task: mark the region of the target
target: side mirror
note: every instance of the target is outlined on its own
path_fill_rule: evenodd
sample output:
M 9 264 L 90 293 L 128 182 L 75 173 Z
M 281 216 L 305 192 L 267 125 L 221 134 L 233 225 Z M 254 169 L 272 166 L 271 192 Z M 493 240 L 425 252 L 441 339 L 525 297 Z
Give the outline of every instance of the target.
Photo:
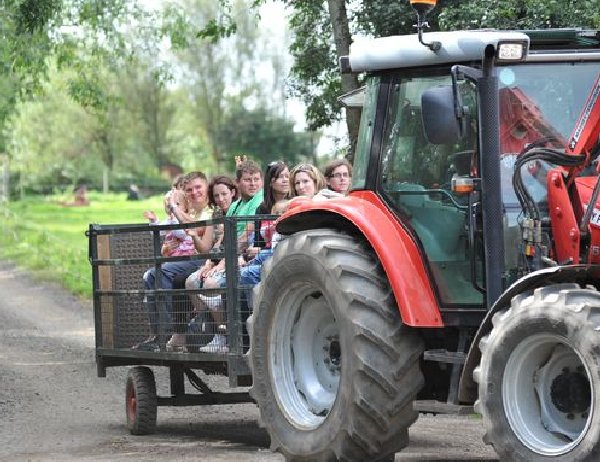
M 422 107 L 422 119 L 425 135 L 428 141 L 433 144 L 448 144 L 457 143 L 462 137 L 461 120 L 456 117 L 454 94 L 452 85 L 431 87 L 423 92 L 421 101 Z

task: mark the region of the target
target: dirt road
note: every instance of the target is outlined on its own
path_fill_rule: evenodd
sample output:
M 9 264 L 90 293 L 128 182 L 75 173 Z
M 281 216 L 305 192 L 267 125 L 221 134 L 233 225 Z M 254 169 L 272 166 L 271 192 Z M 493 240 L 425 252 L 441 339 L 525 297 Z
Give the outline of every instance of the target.
M 93 350 L 94 345 L 91 304 L 81 302 L 55 286 L 34 282 L 24 273 L 16 270 L 9 264 L 0 262 L 0 460 L 5 461 L 189 461 L 283 461 L 282 457 L 269 451 L 269 437 L 257 424 L 258 412 L 254 405 L 246 405 L 180 408 L 159 408 L 157 434 L 150 436 L 138 437 L 128 434 L 124 426 L 124 394 L 125 368 L 109 368 L 107 378 L 97 378 Z M 458 461 L 497 460 L 493 452 L 481 442 L 481 422 L 472 418 L 422 416 L 411 430 L 411 444 L 404 452 L 396 455 L 396 461 Z M 155 368 L 159 392 L 166 394 L 168 381 L 164 369 Z M 210 378 L 213 388 L 226 388 L 225 380 Z

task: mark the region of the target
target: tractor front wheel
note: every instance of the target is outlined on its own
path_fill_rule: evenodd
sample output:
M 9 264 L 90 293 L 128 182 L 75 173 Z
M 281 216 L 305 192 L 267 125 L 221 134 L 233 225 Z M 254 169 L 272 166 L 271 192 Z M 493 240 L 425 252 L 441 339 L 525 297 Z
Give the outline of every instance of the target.
M 480 341 L 482 357 L 480 366 L 474 370 L 474 379 L 479 385 L 479 398 L 475 408 L 483 415 L 486 430 L 485 441 L 493 446 L 503 461 L 600 461 L 600 320 L 600 293 L 593 289 L 583 289 L 573 284 L 562 284 L 537 289 L 532 293 L 519 295 L 513 299 L 510 308 L 494 315 L 492 332 Z
M 260 408 L 261 422 L 269 432 L 273 449 L 282 453 L 288 461 L 375 461 L 388 460 L 408 443 L 408 427 L 418 418 L 412 404 L 424 382 L 418 363 L 424 347 L 417 333 L 402 324 L 394 297 L 379 263 L 370 249 L 356 239 L 332 230 L 311 230 L 296 234 L 278 244 L 273 257 L 263 266 L 262 281 L 255 290 L 255 309 L 249 321 L 251 336 L 250 358 L 253 375 L 252 395 Z

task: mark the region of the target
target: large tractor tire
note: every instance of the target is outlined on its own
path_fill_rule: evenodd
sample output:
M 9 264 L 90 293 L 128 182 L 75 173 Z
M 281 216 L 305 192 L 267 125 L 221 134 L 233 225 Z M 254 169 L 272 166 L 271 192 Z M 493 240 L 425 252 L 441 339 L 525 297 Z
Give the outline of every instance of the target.
M 254 289 L 255 307 L 248 324 L 251 334 L 250 358 L 253 375 L 252 395 L 260 408 L 261 422 L 270 433 L 272 449 L 283 454 L 288 461 L 380 461 L 393 459 L 393 454 L 408 444 L 408 429 L 418 415 L 413 409 L 413 403 L 424 382 L 418 363 L 424 346 L 417 332 L 402 324 L 394 297 L 379 263 L 371 250 L 352 237 L 330 230 L 301 231 L 278 244 L 273 257 L 263 267 L 262 282 Z
M 133 435 L 144 435 L 154 433 L 156 427 L 157 415 L 157 400 L 155 380 L 153 372 L 150 368 L 143 366 L 137 366 L 130 369 L 127 376 L 126 385 L 126 398 L 125 402 L 127 422 L 127 427 Z
M 532 293 L 523 294 L 514 298 L 509 309 L 494 315 L 492 332 L 479 342 L 482 355 L 480 366 L 474 370 L 474 379 L 479 385 L 479 398 L 474 409 L 482 414 L 486 431 L 484 441 L 492 445 L 503 461 L 560 461 L 579 462 L 600 460 L 600 293 L 593 289 L 583 289 L 575 284 L 560 284 L 537 289 Z

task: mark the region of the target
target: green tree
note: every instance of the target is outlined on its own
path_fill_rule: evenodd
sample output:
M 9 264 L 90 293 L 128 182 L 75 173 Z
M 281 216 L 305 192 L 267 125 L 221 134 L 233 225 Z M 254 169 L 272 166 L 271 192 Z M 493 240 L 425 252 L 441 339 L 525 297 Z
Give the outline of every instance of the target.
M 121 99 L 132 112 L 138 122 L 136 139 L 141 149 L 149 154 L 157 167 L 176 163 L 175 154 L 169 145 L 167 135 L 172 124 L 176 109 L 170 97 L 166 82 L 166 78 L 160 74 L 164 71 L 146 63 L 135 62 L 129 65 L 121 74 L 123 78 L 119 86 L 119 91 Z
M 88 173 L 102 170 L 102 163 L 91 142 L 89 134 L 95 122 L 77 103 L 68 96 L 69 75 L 49 69 L 49 81 L 43 83 L 43 92 L 35 101 L 28 99 L 16 102 L 16 109 L 7 123 L 7 147 L 13 159 L 12 166 L 13 172 L 19 176 L 21 188 L 36 190 L 48 190 L 54 185 L 75 184 L 82 179 L 89 179 Z
M 292 69 L 292 90 L 303 98 L 307 106 L 307 117 L 310 128 L 315 129 L 328 125 L 339 118 L 342 110 L 336 98 L 349 87 L 343 88 L 337 60 L 344 51 L 337 46 L 333 25 L 343 19 L 332 6 L 341 8 L 344 3 L 348 11 L 347 16 L 350 35 L 390 36 L 413 33 L 416 20 L 408 1 L 390 2 L 386 0 L 362 0 L 358 2 L 303 0 L 287 0 L 286 4 L 291 8 L 290 25 L 295 35 L 290 50 L 295 60 Z M 457 0 L 441 0 L 428 18 L 432 30 L 448 30 L 475 29 L 491 27 L 505 29 L 529 29 L 553 27 L 600 27 L 600 14 L 595 1 L 585 0 L 492 0 L 484 2 L 465 2 Z M 348 124 L 351 143 L 356 137 L 356 125 Z
M 258 67 L 263 69 L 275 61 L 275 66 L 280 64 L 270 56 L 266 61 L 262 49 L 263 40 L 258 31 L 258 18 L 252 6 L 257 2 L 246 0 L 233 0 L 224 6 L 224 2 L 213 0 L 202 0 L 186 3 L 185 16 L 179 18 L 186 25 L 180 30 L 187 30 L 187 35 L 179 41 L 185 48 L 178 50 L 177 56 L 181 65 L 183 79 L 196 111 L 196 116 L 205 132 L 207 140 L 210 144 L 213 160 L 218 169 L 225 170 L 233 164 L 230 154 L 224 145 L 222 136 L 227 114 L 241 111 L 245 108 L 272 107 L 279 109 L 280 105 L 269 103 L 269 100 L 279 101 L 279 92 L 273 98 L 269 88 L 265 88 L 257 72 Z M 217 40 L 218 35 L 209 40 L 204 32 L 210 24 L 210 19 L 221 16 L 229 17 L 234 22 L 236 34 Z
M 241 106 L 237 106 L 225 116 L 225 121 L 219 133 L 219 141 L 229 159 L 237 154 L 244 153 L 264 165 L 275 160 L 285 160 L 288 164 L 293 165 L 301 159 L 312 156 L 314 148 L 311 144 L 310 138 L 307 134 L 294 132 L 293 123 L 285 119 L 271 114 L 265 109 L 248 110 Z
M 46 63 L 45 59 L 51 48 L 51 42 L 48 36 L 48 25 L 60 7 L 60 2 L 56 0 L 4 0 L 0 9 L 0 28 L 2 35 L 0 42 L 0 96 L 0 153 L 5 151 L 4 125 L 15 107 L 19 94 L 23 92 L 30 93 L 36 85 L 39 76 L 45 68 Z
M 600 15 L 597 2 L 588 0 L 490 0 L 484 3 L 471 3 L 467 9 L 457 1 L 447 2 L 443 7 L 438 9 L 439 23 L 442 30 L 476 29 L 490 27 L 501 29 L 535 29 L 569 27 L 598 27 L 600 23 Z
M 25 15 L 31 20 L 31 28 L 19 29 L 16 21 L 11 33 L 7 35 L 9 42 L 15 44 L 38 33 L 46 47 L 36 47 L 40 52 L 38 61 L 31 60 L 14 68 L 21 72 L 13 79 L 4 79 L 0 89 L 0 124 L 17 108 L 26 108 L 25 100 L 29 98 L 48 106 L 48 100 L 43 93 L 49 88 L 40 83 L 55 62 L 59 69 L 74 69 L 66 74 L 66 93 L 83 108 L 89 123 L 86 127 L 87 153 L 92 152 L 102 164 L 102 168 L 95 167 L 95 172 L 103 171 L 103 189 L 108 191 L 109 179 L 118 168 L 134 174 L 148 168 L 147 158 L 154 159 L 153 166 L 168 162 L 167 132 L 174 110 L 169 105 L 164 83 L 169 76 L 164 67 L 156 58 L 162 38 L 166 35 L 174 35 L 171 24 L 162 22 L 155 11 L 145 11 L 137 1 L 109 0 L 102 2 L 74 0 L 55 1 L 47 15 L 42 17 L 35 7 Z M 65 137 L 58 136 L 50 149 L 44 147 L 44 157 L 55 156 L 53 165 L 68 162 L 60 156 L 66 149 L 58 147 Z M 9 49 L 21 60 L 23 55 L 15 52 L 16 45 Z M 40 121 L 33 118 L 29 121 L 33 126 Z M 24 1 L 20 4 L 32 6 L 31 2 Z M 82 171 L 87 164 L 81 161 Z M 1 131 L 10 135 L 10 129 Z M 0 51 L 5 52 L 10 48 L 4 47 Z M 132 142 L 134 138 L 141 149 Z M 42 0 L 38 6 L 47 4 Z M 37 127 L 43 132 L 46 127 Z M 23 91 L 30 87 L 33 91 Z

